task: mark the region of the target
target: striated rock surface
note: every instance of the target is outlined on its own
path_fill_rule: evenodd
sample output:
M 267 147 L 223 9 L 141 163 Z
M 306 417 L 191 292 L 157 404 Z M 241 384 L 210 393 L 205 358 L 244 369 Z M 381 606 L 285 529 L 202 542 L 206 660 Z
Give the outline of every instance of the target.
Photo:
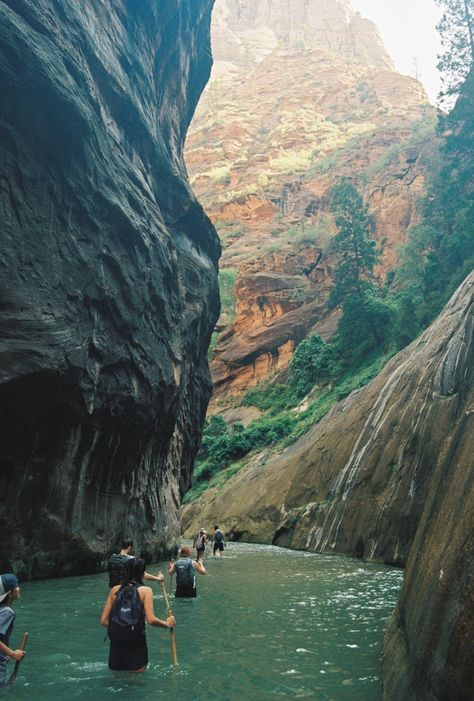
M 193 188 L 217 227 L 224 245 L 221 266 L 238 269 L 235 325 L 225 329 L 218 342 L 211 365 L 217 401 L 238 394 L 287 364 L 302 333 L 315 330 L 331 335 L 335 320 L 327 317 L 325 304 L 331 284 L 331 262 L 326 251 L 335 227 L 328 212 L 329 192 L 341 176 L 350 177 L 365 197 L 378 227 L 376 235 L 382 254 L 381 274 L 396 265 L 399 247 L 409 226 L 417 220 L 416 201 L 424 189 L 428 144 L 432 142 L 434 112 L 419 81 L 397 73 L 374 24 L 355 13 L 347 0 L 216 0 L 212 29 L 214 64 L 211 80 L 199 105 L 186 142 L 186 160 Z M 284 291 L 280 276 L 293 267 L 295 259 L 301 259 L 303 267 L 295 272 L 304 278 L 304 268 L 316 263 L 313 279 L 306 285 L 315 303 L 308 306 L 306 294 L 299 303 L 289 286 Z M 283 318 L 297 308 L 300 322 L 289 337 L 281 328 L 293 328 L 292 317 Z M 255 275 L 265 270 L 265 290 L 256 282 Z M 310 263 L 309 246 L 314 248 Z
M 0 499 L 1 569 L 12 569 L 25 578 L 96 570 L 121 537 L 131 534 L 143 556 L 158 557 L 174 547 L 179 536 L 178 511 L 180 497 L 187 487 L 211 388 L 206 356 L 211 333 L 219 312 L 216 270 L 220 248 L 214 229 L 190 190 L 183 160 L 183 141 L 198 99 L 210 73 L 210 18 L 213 1 L 155 0 L 82 0 L 1 0 L 0 5 L 0 155 L 1 280 L 0 285 L 0 453 L 2 488 Z
M 441 315 L 417 340 L 394 357 L 370 384 L 346 398 L 300 440 L 275 457 L 266 452 L 253 457 L 245 468 L 229 479 L 219 491 L 212 490 L 182 511 L 185 534 L 195 533 L 199 525 L 217 523 L 233 538 L 315 551 L 336 552 L 407 567 L 406 583 L 384 646 L 384 700 L 389 701 L 432 701 L 468 699 L 473 687 L 473 660 L 474 498 L 474 273 L 471 274 L 451 299 Z
M 242 265 L 235 287 L 237 301 L 236 310 L 236 322 L 222 333 L 219 339 L 219 361 L 214 361 L 213 378 L 215 395 L 219 396 L 222 384 L 227 396 L 240 393 L 260 379 L 267 377 L 270 373 L 284 368 L 288 365 L 295 347 L 313 327 L 326 339 L 334 330 L 338 314 L 327 315 L 324 302 L 331 287 L 331 271 L 328 265 L 319 263 L 323 253 L 317 247 L 306 245 L 290 253 L 275 253 Z M 324 320 L 320 324 L 314 323 L 317 318 Z

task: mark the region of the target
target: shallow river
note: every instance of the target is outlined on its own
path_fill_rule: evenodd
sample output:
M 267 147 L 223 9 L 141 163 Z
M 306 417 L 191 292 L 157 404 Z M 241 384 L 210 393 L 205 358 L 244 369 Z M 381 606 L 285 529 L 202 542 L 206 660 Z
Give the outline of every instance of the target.
M 170 599 L 177 622 L 176 637 L 179 666 L 177 672 L 171 665 L 169 632 L 162 628 L 147 628 L 150 663 L 145 674 L 110 673 L 107 666 L 108 642 L 103 642 L 105 630 L 97 622 L 108 591 L 106 574 L 25 583 L 21 588 L 21 600 L 16 604 L 17 618 L 12 644 L 16 645 L 23 630 L 30 631 L 26 660 L 21 666 L 16 685 L 0 695 L 9 701 L 97 701 L 105 699 L 148 701 L 156 699 L 179 701 L 262 701 L 284 699 L 310 699 L 314 701 L 377 701 L 380 697 L 380 653 L 384 627 L 401 589 L 402 571 L 338 557 L 296 552 L 273 547 L 230 543 L 223 559 L 206 557 L 207 576 L 198 578 L 198 599 Z M 153 582 L 156 615 L 165 618 L 165 608 L 159 585 Z

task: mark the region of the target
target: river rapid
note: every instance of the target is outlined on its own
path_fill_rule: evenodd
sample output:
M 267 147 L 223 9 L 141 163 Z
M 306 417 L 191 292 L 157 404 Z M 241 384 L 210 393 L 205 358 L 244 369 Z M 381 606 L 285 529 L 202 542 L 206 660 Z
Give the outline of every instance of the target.
M 195 701 L 277 701 L 281 699 L 310 699 L 314 701 L 378 701 L 380 697 L 380 653 L 384 627 L 399 595 L 403 577 L 401 570 L 339 557 L 292 551 L 270 546 L 229 543 L 223 559 L 206 556 L 207 576 L 199 576 L 197 599 L 169 599 L 177 620 L 176 637 L 179 666 L 175 671 L 171 664 L 169 631 L 161 628 L 147 628 L 150 664 L 144 674 L 111 673 L 107 668 L 108 642 L 104 640 L 105 629 L 99 625 L 99 618 L 108 590 L 106 574 L 23 583 L 20 600 L 15 605 L 17 617 L 11 645 L 16 646 L 24 630 L 30 632 L 27 653 L 15 686 L 1 692 L 2 701 L 101 701 L 105 699 Z M 165 607 L 160 585 L 153 582 L 155 614 L 164 619 Z M 166 570 L 166 562 L 146 568 L 150 571 Z

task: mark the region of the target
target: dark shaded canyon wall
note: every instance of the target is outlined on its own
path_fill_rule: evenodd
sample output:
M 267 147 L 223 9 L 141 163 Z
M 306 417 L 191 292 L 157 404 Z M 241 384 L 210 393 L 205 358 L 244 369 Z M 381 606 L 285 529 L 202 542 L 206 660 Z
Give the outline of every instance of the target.
M 274 457 L 266 450 L 250 459 L 248 464 L 218 490 L 211 490 L 183 510 L 183 524 L 187 534 L 195 533 L 198 525 L 218 523 L 234 539 L 270 543 L 310 551 L 336 552 L 407 567 L 405 586 L 386 639 L 384 657 L 384 701 L 467 701 L 474 686 L 474 539 L 474 273 L 470 274 L 440 315 L 419 338 L 393 358 L 376 379 L 335 406 L 327 416 L 296 443 Z
M 178 512 L 180 497 L 187 486 L 211 389 L 206 356 L 210 336 L 219 312 L 216 268 L 220 250 L 215 231 L 189 189 L 182 153 L 186 131 L 211 67 L 209 28 L 213 0 L 81 0 L 0 0 L 0 218 L 1 236 L 0 323 L 0 456 L 2 476 L 0 527 L 2 534 L 1 568 L 34 577 L 96 570 L 120 538 L 130 533 L 145 557 L 157 557 L 175 547 L 179 535 Z

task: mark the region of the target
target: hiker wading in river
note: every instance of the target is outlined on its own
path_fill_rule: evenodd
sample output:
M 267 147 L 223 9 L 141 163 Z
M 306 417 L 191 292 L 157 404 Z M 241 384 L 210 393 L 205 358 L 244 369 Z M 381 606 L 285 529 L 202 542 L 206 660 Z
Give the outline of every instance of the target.
M 105 604 L 100 621 L 102 625 L 107 627 L 110 644 L 108 665 L 111 670 L 122 671 L 143 672 L 148 662 L 148 653 L 145 628 L 145 620 L 149 625 L 171 629 L 175 627 L 176 621 L 172 615 L 165 620 L 158 619 L 154 613 L 152 588 L 143 585 L 143 578 L 145 571 L 145 563 L 143 559 L 133 558 L 128 561 L 126 567 L 126 583 L 112 588 Z M 160 582 L 165 580 L 163 575 L 158 575 Z
M 223 533 L 217 524 L 215 525 L 214 530 L 215 531 L 211 542 L 213 545 L 213 555 L 215 556 L 217 551 L 219 555 L 222 558 L 223 556 L 224 549 L 226 545 L 226 541 Z
M 13 574 L 7 573 L 0 576 L 0 687 L 4 686 L 8 683 L 7 676 L 7 663 L 11 658 L 17 662 L 22 661 L 26 653 L 21 649 L 12 650 L 9 646 L 10 638 L 13 630 L 15 618 L 15 614 L 12 608 L 13 602 L 20 598 L 20 589 L 17 577 Z
M 121 549 L 119 553 L 111 556 L 108 561 L 107 566 L 109 577 L 109 588 L 123 583 L 125 573 L 125 569 L 128 561 L 135 558 L 133 553 L 134 545 L 132 539 L 127 539 L 122 541 Z M 159 575 L 153 575 L 145 571 L 143 578 L 145 580 L 156 581 L 160 582 L 163 581 L 163 577 Z
M 203 564 L 199 560 L 192 561 L 192 549 L 187 546 L 182 546 L 180 550 L 180 556 L 178 560 L 169 564 L 168 571 L 171 577 L 176 571 L 176 584 L 175 597 L 196 597 L 197 593 L 196 586 L 196 572 L 202 574 L 206 574 L 206 570 Z
M 196 558 L 198 562 L 202 561 L 204 557 L 205 549 L 207 542 L 207 535 L 205 530 L 201 528 L 193 543 L 193 547 L 195 547 L 197 556 Z

